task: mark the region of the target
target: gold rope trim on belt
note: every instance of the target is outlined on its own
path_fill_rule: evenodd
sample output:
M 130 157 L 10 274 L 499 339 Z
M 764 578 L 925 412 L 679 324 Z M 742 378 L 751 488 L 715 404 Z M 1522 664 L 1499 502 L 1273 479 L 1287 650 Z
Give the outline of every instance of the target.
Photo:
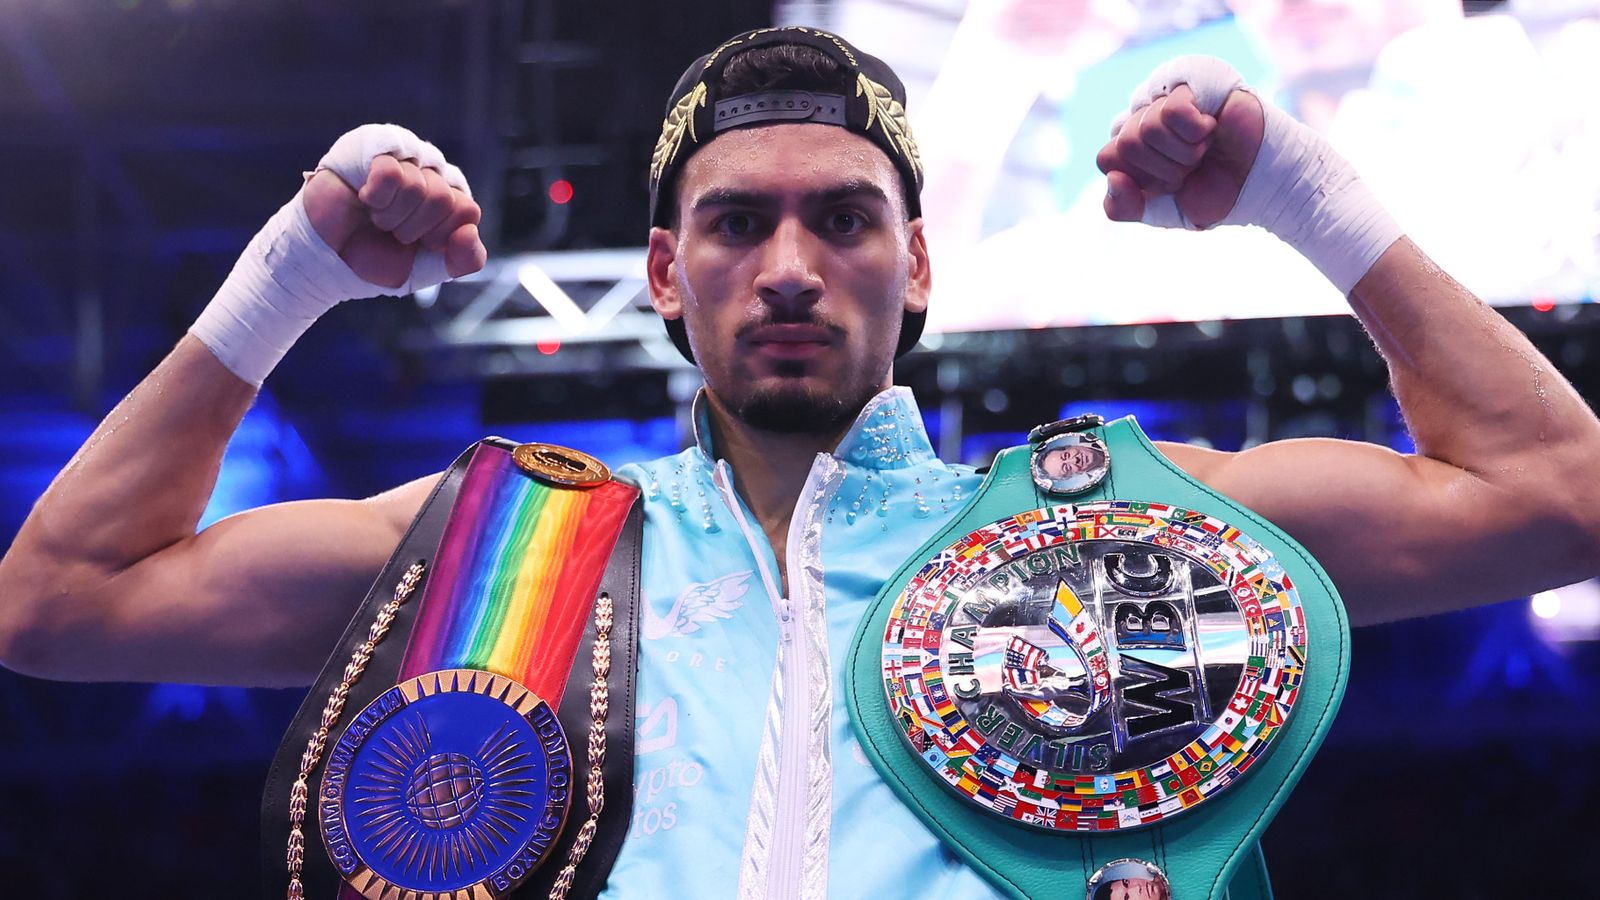
M 304 889 L 300 879 L 304 860 L 304 836 L 302 828 L 308 801 L 308 777 L 320 760 L 329 734 L 338 723 L 352 685 L 359 680 L 376 646 L 386 635 L 398 611 L 414 590 L 426 567 L 424 562 L 418 561 L 409 567 L 397 585 L 391 600 L 381 608 L 369 632 L 367 640 L 355 650 L 343 673 L 343 679 L 330 695 L 325 705 L 318 730 L 312 735 L 302 756 L 298 777 L 292 786 L 289 807 L 291 825 L 287 848 L 287 861 L 290 878 L 287 893 L 288 900 L 304 900 Z
M 364 643 L 355 650 L 344 671 L 341 683 L 331 692 L 324 707 L 319 728 L 308 741 L 289 800 L 290 826 L 286 858 L 290 877 L 287 892 L 287 900 L 304 900 L 304 888 L 300 878 L 304 861 L 304 822 L 309 793 L 308 778 L 320 761 L 330 734 L 338 724 L 352 685 L 359 680 L 376 647 L 386 635 L 400 607 L 410 598 L 427 566 L 421 561 L 412 564 L 401 578 L 390 601 L 381 608 Z M 596 635 L 592 650 L 593 681 L 590 690 L 591 723 L 587 749 L 589 768 L 585 794 L 590 815 L 580 828 L 569 851 L 568 860 L 551 887 L 550 900 L 565 900 L 575 878 L 576 868 L 585 857 L 597 832 L 599 819 L 604 806 L 603 767 L 607 745 L 605 725 L 609 709 L 609 674 L 611 666 L 611 633 L 614 613 L 613 602 L 608 593 L 600 593 L 595 604 Z
M 608 593 L 601 592 L 596 601 L 596 633 L 592 655 L 593 680 L 590 691 L 591 726 L 588 738 L 587 754 L 590 767 L 587 778 L 586 799 L 590 815 L 580 828 L 568 855 L 568 860 L 552 885 L 550 900 L 565 900 L 573 882 L 577 866 L 584 858 L 598 829 L 599 818 L 604 807 L 603 768 L 607 743 L 605 724 L 609 708 L 609 691 L 608 678 L 611 666 L 611 645 L 610 636 L 613 623 L 613 603 Z

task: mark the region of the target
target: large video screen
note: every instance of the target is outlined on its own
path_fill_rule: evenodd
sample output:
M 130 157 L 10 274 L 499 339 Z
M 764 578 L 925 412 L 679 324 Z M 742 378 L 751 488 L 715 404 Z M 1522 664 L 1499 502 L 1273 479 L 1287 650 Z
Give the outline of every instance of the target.
M 779 4 L 778 19 L 793 22 L 825 12 L 827 24 L 895 67 L 907 83 L 910 115 L 927 167 L 924 207 L 936 285 L 929 330 L 948 331 L 1323 314 L 1347 311 L 1343 299 L 1297 254 L 1258 228 L 1229 228 L 1189 234 L 1108 221 L 1101 210 L 1104 184 L 1094 159 L 1131 92 L 1158 63 L 1183 54 L 1208 54 L 1226 59 L 1264 96 L 1322 132 L 1359 171 L 1413 239 L 1446 270 L 1494 304 L 1593 300 L 1600 285 L 1600 100 L 1600 5 L 1592 0 L 1474 4 L 1470 16 L 1456 0 L 954 0 L 841 0 L 830 4 Z

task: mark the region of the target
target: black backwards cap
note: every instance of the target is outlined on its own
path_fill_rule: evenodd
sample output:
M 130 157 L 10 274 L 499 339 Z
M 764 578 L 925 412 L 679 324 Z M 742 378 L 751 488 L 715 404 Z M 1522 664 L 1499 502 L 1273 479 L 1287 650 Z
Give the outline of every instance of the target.
M 905 89 L 899 78 L 882 60 L 862 52 L 835 35 L 812 28 L 793 26 L 755 30 L 735 36 L 689 66 L 673 89 L 650 167 L 650 217 L 652 226 L 668 227 L 673 181 L 688 158 L 718 134 L 730 129 L 768 124 L 811 122 L 836 125 L 867 138 L 886 154 L 903 179 L 909 215 L 921 216 L 919 196 L 923 179 L 920 156 L 905 113 Z M 804 45 L 820 51 L 854 76 L 854 90 L 843 95 L 809 90 L 780 89 L 719 97 L 718 84 L 730 58 L 745 50 L 774 45 Z M 904 313 L 896 357 L 914 348 L 923 330 L 925 313 Z M 694 361 L 682 319 L 665 320 L 666 329 L 675 346 L 688 361 Z

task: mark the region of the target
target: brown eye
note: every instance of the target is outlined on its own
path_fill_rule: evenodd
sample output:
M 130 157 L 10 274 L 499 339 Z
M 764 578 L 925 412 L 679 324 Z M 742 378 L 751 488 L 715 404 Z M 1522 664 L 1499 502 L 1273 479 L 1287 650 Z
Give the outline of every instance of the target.
M 829 226 L 836 234 L 850 235 L 858 233 L 865 228 L 866 224 L 864 217 L 853 211 L 839 211 L 832 214 L 829 219 Z
M 753 217 L 743 213 L 733 213 L 721 217 L 715 221 L 713 226 L 714 230 L 725 235 L 735 237 L 746 236 L 754 232 L 755 226 Z

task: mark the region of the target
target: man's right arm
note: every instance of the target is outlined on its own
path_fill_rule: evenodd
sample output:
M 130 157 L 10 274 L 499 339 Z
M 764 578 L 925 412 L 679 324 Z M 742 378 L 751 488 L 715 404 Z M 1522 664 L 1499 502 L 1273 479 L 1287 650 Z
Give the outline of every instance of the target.
M 262 686 L 308 684 L 438 477 L 428 477 L 364 501 L 317 500 L 268 506 L 229 517 L 196 534 L 195 528 L 214 487 L 225 447 L 271 366 L 320 312 L 342 300 L 415 286 L 427 262 L 435 281 L 482 268 L 484 253 L 475 228 L 478 212 L 456 171 L 406 131 L 398 148 L 383 145 L 369 126 L 340 139 L 320 170 L 255 240 L 189 336 L 109 415 L 38 501 L 0 565 L 0 663 L 23 673 L 58 679 L 171 681 Z M 375 134 L 381 140 L 400 130 L 384 125 Z M 342 149 L 366 153 L 354 166 Z
M 115 408 L 41 498 L 0 565 L 0 662 L 25 674 L 57 679 L 167 681 L 255 685 L 308 684 L 435 480 L 422 479 L 366 501 L 315 500 L 270 506 L 231 516 L 196 534 L 194 529 L 211 493 L 227 442 L 254 397 L 254 388 L 234 376 L 195 338 L 187 335 L 153 373 Z

